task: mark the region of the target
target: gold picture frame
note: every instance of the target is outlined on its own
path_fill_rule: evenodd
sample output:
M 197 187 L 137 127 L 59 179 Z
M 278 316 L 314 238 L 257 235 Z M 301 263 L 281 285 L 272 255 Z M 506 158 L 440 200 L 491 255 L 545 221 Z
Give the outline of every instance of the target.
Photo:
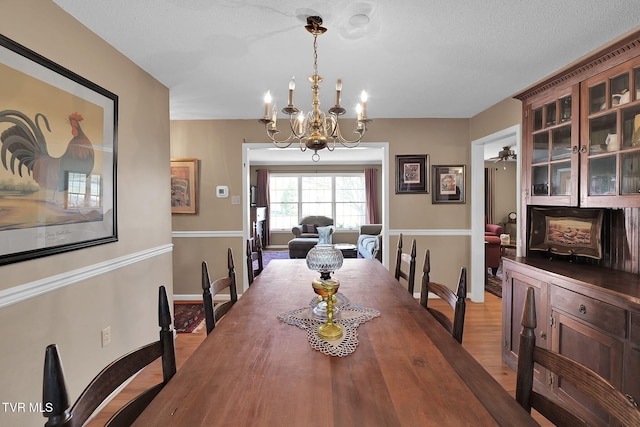
M 178 158 L 176 159 L 171 159 L 171 208 L 172 214 L 198 214 L 198 159 L 194 158 Z

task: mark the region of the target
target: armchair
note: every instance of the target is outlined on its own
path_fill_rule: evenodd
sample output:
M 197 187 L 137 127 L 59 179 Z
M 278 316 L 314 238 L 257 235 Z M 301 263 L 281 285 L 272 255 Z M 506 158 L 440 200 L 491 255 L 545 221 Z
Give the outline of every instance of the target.
M 504 229 L 503 226 L 496 224 L 491 224 L 487 223 L 487 219 L 485 215 L 485 236 L 489 235 L 490 236 L 495 236 L 500 237 L 500 235 L 504 233 Z
M 486 264 L 486 269 L 491 268 L 492 274 L 495 275 L 500 265 L 501 256 L 500 252 L 501 246 L 500 235 L 504 233 L 504 229 L 501 225 L 487 223 L 486 215 L 485 218 L 485 242 Z
M 309 250 L 319 242 L 320 238 L 318 228 L 327 227 L 331 227 L 329 230 L 329 243 L 330 241 L 334 223 L 333 219 L 323 216 L 307 216 L 302 219 L 299 225 L 293 227 L 292 232 L 295 237 L 288 242 L 289 254 L 289 258 L 305 258 Z
M 363 258 L 375 258 L 381 261 L 382 259 L 382 224 L 363 224 L 360 228 L 360 232 L 357 243 L 357 247 L 358 251 Z
M 292 228 L 292 232 L 296 238 L 318 238 L 319 236 L 317 231 L 317 227 L 332 226 L 334 223 L 333 219 L 323 216 L 308 216 L 300 219 L 300 224 Z

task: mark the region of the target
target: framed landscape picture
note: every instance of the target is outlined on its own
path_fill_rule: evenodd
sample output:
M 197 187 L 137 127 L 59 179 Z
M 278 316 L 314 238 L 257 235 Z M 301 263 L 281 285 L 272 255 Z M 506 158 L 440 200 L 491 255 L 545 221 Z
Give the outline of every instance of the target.
M 396 194 L 411 193 L 428 193 L 428 179 L 429 155 L 396 155 Z
M 116 186 L 116 153 L 118 96 L 0 34 L 0 36 L 0 213 L 0 265 L 41 257 L 101 244 L 117 241 Z
M 171 208 L 173 214 L 197 214 L 197 199 L 198 177 L 198 160 L 194 158 L 184 158 L 182 159 L 171 159 Z
M 434 165 L 432 169 L 432 181 L 433 185 L 432 198 L 432 204 L 443 203 L 465 203 L 465 165 L 455 165 L 451 166 L 445 165 Z
M 551 208 L 543 208 L 533 207 L 531 211 L 531 232 L 529 242 L 529 250 L 542 251 L 560 255 L 577 255 L 597 259 L 602 259 L 602 235 L 603 209 Z

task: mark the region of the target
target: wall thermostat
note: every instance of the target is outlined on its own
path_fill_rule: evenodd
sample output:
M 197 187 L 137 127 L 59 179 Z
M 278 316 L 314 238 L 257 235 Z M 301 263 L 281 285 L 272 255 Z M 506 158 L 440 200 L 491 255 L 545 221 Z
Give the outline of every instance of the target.
M 217 186 L 216 189 L 216 196 L 219 198 L 225 198 L 229 196 L 228 186 Z

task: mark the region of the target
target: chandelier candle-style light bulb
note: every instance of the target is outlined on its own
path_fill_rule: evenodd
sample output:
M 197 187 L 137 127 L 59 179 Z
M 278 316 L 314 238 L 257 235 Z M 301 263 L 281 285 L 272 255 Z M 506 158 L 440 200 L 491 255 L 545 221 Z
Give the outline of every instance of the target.
M 259 120 L 265 127 L 267 135 L 277 148 L 286 148 L 295 142 L 299 143 L 301 151 L 313 150 L 312 160 L 319 161 L 318 151 L 326 148 L 330 151 L 334 150 L 337 142 L 348 148 L 357 147 L 367 130 L 367 123 L 372 121 L 366 117 L 366 105 L 367 95 L 364 90 L 361 95 L 361 106 L 356 118 L 355 139 L 349 140 L 342 135 L 338 118 L 347 112 L 341 105 L 342 80 L 338 79 L 336 83 L 336 90 L 335 105 L 328 110 L 327 115 L 320 110 L 319 89 L 323 78 L 318 75 L 317 52 L 317 37 L 328 30 L 322 26 L 322 18 L 318 16 L 307 16 L 306 30 L 313 35 L 314 69 L 313 75 L 309 77 L 312 91 L 312 108 L 305 118 L 304 112 L 294 106 L 295 81 L 293 77 L 289 84 L 288 105 L 280 111 L 289 116 L 290 134 L 285 138 L 280 140 L 275 137 L 280 133 L 277 127 L 277 117 L 275 110 L 270 116 L 271 102 L 271 95 L 269 90 L 265 96 L 265 117 Z
M 292 76 L 292 78 L 289 84 L 289 95 L 288 102 L 289 106 L 293 106 L 293 98 L 295 87 L 295 80 Z
M 268 120 L 269 119 L 270 105 L 272 98 L 269 90 L 267 92 L 264 97 L 265 107 L 265 114 L 264 118 Z

